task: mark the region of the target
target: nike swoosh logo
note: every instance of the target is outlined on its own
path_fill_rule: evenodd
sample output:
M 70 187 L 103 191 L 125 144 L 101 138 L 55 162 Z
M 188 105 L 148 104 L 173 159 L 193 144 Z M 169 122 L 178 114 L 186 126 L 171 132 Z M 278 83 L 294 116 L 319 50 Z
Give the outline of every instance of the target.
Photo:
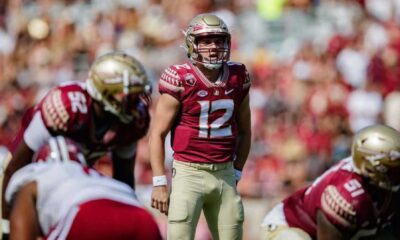
M 231 90 L 225 90 L 225 95 L 228 95 L 234 91 L 234 89 L 229 89 Z

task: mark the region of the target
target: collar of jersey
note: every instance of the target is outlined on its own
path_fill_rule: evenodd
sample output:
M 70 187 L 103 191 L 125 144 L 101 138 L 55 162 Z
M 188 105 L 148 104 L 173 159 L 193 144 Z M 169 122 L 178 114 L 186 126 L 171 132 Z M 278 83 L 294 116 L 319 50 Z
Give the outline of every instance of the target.
M 221 87 L 225 86 L 228 79 L 229 72 L 229 68 L 227 63 L 223 63 L 222 75 L 220 75 L 218 79 L 215 83 L 210 81 L 197 67 L 190 62 L 190 66 L 199 77 L 202 82 L 208 87 Z

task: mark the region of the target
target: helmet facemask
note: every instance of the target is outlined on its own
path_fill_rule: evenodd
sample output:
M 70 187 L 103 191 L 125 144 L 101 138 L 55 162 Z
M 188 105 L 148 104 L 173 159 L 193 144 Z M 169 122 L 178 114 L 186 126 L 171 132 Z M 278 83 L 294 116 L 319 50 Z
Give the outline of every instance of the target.
M 387 167 L 384 163 L 391 157 L 385 154 L 377 154 L 374 156 L 365 156 L 364 163 L 360 165 L 359 172 L 364 176 L 368 178 L 370 182 L 379 187 L 391 191 L 396 191 L 400 189 L 400 177 L 399 179 L 400 172 L 400 168 L 396 167 Z
M 224 35 L 209 35 L 207 36 L 203 36 L 194 38 L 193 51 L 191 55 L 190 54 L 190 59 L 195 63 L 204 65 L 207 69 L 219 69 L 223 63 L 229 61 L 229 56 L 230 52 L 228 36 Z M 220 38 L 223 42 L 222 47 L 200 47 L 199 42 L 200 39 L 205 39 L 207 38 Z

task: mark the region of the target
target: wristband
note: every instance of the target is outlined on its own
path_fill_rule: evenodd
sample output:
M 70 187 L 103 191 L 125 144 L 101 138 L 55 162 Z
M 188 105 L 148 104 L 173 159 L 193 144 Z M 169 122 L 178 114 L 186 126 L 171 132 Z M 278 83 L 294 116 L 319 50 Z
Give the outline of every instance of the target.
M 238 181 L 240 180 L 242 175 L 242 171 L 235 169 L 234 170 L 235 180 Z
M 154 176 L 152 180 L 153 184 L 153 186 L 166 186 L 167 184 L 167 179 L 165 175 L 161 175 L 163 176 Z
M 1 222 L 2 233 L 5 234 L 9 234 L 10 232 L 10 224 L 8 219 L 2 219 Z

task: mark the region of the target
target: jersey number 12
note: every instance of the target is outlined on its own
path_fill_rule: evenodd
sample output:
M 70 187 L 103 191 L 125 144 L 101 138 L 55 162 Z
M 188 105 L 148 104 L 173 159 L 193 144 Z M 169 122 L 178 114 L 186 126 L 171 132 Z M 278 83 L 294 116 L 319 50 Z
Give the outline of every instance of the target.
M 201 112 L 199 118 L 199 137 L 206 138 L 226 137 L 232 135 L 232 129 L 231 125 L 224 126 L 227 121 L 229 121 L 232 116 L 234 107 L 234 103 L 232 99 L 220 99 L 222 100 L 210 101 L 198 101 L 201 107 Z M 214 120 L 213 122 L 209 124 L 209 116 L 214 112 L 220 110 L 225 110 L 225 113 L 220 117 Z

